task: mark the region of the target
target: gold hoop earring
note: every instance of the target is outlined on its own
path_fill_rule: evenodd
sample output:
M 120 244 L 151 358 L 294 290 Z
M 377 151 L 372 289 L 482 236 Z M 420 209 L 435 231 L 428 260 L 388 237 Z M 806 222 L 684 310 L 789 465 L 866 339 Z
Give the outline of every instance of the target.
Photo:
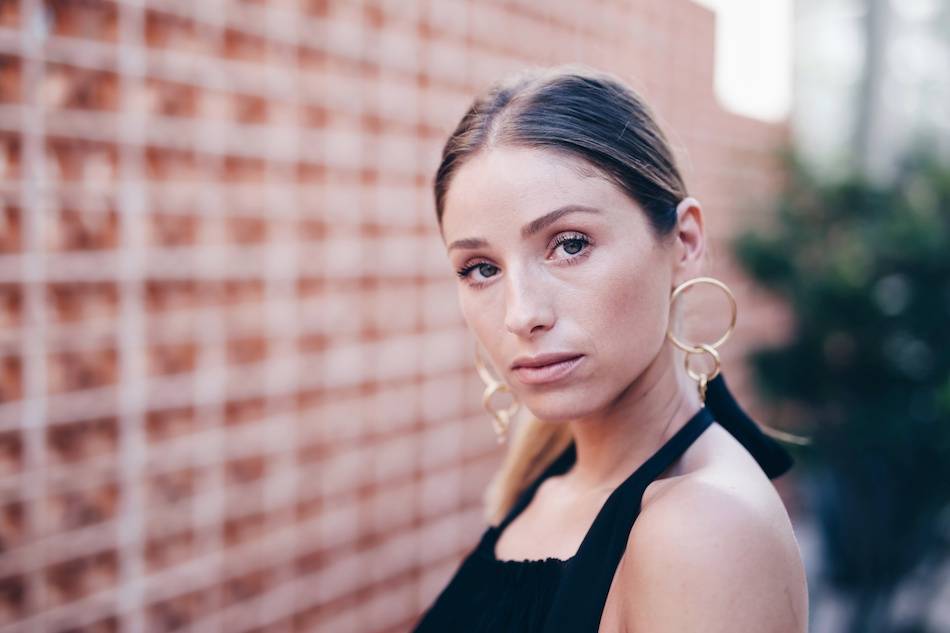
M 508 430 L 511 420 L 520 408 L 520 403 L 512 394 L 513 402 L 507 408 L 499 409 L 492 408 L 491 399 L 495 394 L 500 392 L 511 393 L 510 389 L 507 384 L 495 378 L 489 371 L 481 359 L 478 349 L 477 341 L 475 347 L 475 366 L 481 378 L 486 385 L 482 400 L 483 405 L 493 417 L 493 425 L 498 444 L 504 444 L 507 440 Z
M 696 381 L 701 401 L 705 404 L 706 390 L 707 383 L 718 375 L 720 371 L 720 357 L 716 349 L 728 339 L 735 327 L 737 316 L 737 304 L 733 294 L 726 284 L 719 280 L 711 277 L 696 277 L 680 284 L 672 291 L 670 300 L 671 314 L 673 302 L 688 288 L 699 283 L 710 283 L 722 289 L 729 298 L 732 308 L 732 315 L 730 324 L 726 332 L 715 342 L 708 344 L 690 345 L 679 340 L 672 332 L 672 320 L 666 334 L 670 341 L 679 348 L 687 352 L 685 359 L 685 363 L 687 374 Z M 710 373 L 695 372 L 690 368 L 689 359 L 692 354 L 708 354 L 714 359 L 714 370 Z

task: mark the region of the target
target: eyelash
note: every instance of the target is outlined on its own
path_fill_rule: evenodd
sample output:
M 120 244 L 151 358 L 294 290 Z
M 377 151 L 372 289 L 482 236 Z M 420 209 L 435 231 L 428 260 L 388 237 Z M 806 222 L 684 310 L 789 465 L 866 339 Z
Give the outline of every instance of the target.
M 571 233 L 567 234 L 562 234 L 556 237 L 553 246 L 555 249 L 562 244 L 572 242 L 579 242 L 586 246 L 590 246 L 592 243 L 590 239 L 582 234 L 576 233 Z M 480 266 L 485 265 L 493 265 L 485 261 L 478 261 L 465 266 L 457 270 L 457 274 L 459 278 L 468 278 L 471 272 Z M 562 261 L 566 265 L 572 265 L 578 263 L 590 254 L 590 249 L 588 248 L 574 254 L 569 258 Z M 468 284 L 474 287 L 485 285 L 488 281 L 478 282 L 470 282 Z

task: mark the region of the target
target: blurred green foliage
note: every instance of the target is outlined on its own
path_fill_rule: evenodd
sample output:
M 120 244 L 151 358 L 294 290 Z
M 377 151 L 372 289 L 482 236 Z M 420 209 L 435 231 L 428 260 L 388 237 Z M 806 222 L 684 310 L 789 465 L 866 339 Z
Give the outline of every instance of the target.
M 894 592 L 909 575 L 933 573 L 947 558 L 950 509 L 950 167 L 918 150 L 905 159 L 894 182 L 874 185 L 856 174 L 838 182 L 822 182 L 790 153 L 786 154 L 788 179 L 769 227 L 737 236 L 732 246 L 743 269 L 768 292 L 774 292 L 787 301 L 795 317 L 796 327 L 786 345 L 756 350 L 750 358 L 761 393 L 772 401 L 790 400 L 809 416 L 799 427 L 812 435 L 810 446 L 790 447 L 806 472 L 825 546 L 824 566 L 828 583 L 855 600 L 851 631 L 927 631 L 923 612 L 914 624 L 900 628 L 887 624 Z

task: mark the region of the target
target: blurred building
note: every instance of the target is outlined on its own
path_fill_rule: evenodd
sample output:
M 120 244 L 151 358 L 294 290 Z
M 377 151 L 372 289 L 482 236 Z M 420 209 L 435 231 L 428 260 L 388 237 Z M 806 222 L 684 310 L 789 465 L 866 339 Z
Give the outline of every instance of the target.
M 796 145 L 810 162 L 827 175 L 839 174 L 851 165 L 857 165 L 873 178 L 891 177 L 896 160 L 918 140 L 930 144 L 950 161 L 950 63 L 950 3 L 941 0 L 795 0 L 795 90 L 791 121 Z

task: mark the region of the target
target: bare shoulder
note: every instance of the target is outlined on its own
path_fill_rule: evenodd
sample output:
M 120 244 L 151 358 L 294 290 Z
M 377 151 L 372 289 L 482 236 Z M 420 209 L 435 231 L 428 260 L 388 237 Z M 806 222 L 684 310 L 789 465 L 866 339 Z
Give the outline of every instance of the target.
M 617 572 L 623 623 L 628 633 L 705 632 L 803 633 L 807 630 L 808 610 L 805 572 L 791 523 L 777 492 L 761 470 L 752 478 L 747 464 L 738 468 L 706 468 L 658 482 L 648 501 L 646 494 L 640 515 L 632 528 L 626 551 Z

